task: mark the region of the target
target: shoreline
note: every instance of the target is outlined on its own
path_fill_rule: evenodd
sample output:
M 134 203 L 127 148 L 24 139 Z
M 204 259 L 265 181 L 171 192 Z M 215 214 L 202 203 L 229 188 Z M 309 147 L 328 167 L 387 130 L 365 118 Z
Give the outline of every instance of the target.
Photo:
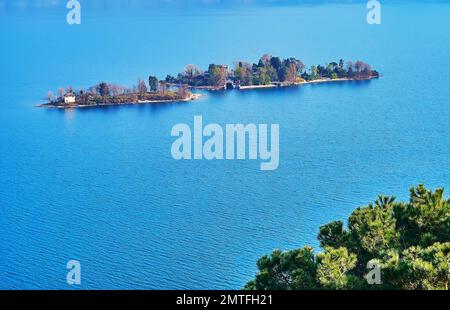
M 104 107 L 115 106 L 137 105 L 144 104 L 163 104 L 174 103 L 189 102 L 197 100 L 204 96 L 204 95 L 198 93 L 194 93 L 185 99 L 165 100 L 138 100 L 137 102 L 117 103 L 103 103 L 92 105 L 72 104 L 68 105 L 54 104 L 49 103 L 36 105 L 36 107 L 41 108 L 61 109 L 84 108 Z M 246 91 L 260 89 L 286 88 L 312 84 L 320 84 L 355 81 L 368 81 L 379 78 L 379 76 L 373 76 L 365 79 L 343 78 L 339 78 L 335 79 L 325 78 L 309 81 L 290 83 L 273 83 L 266 85 L 260 85 L 242 86 L 236 87 L 231 90 Z M 205 91 L 227 91 L 227 87 L 201 86 L 196 87 L 190 87 L 191 89 Z
M 371 78 L 361 79 L 340 78 L 334 79 L 322 79 L 292 83 L 280 84 L 256 85 L 246 86 L 240 86 L 237 90 L 244 90 L 262 89 L 279 88 L 283 88 L 292 87 L 311 84 L 318 84 L 329 83 L 338 82 L 359 81 L 368 81 L 373 79 L 377 79 L 380 77 L 369 77 Z
M 119 103 L 104 103 L 92 105 L 83 105 L 79 104 L 63 105 L 58 105 L 49 103 L 36 105 L 36 107 L 40 108 L 61 109 L 84 108 L 104 107 L 115 106 L 137 105 L 142 104 L 159 104 L 174 103 L 189 102 L 194 101 L 199 99 L 204 96 L 201 94 L 192 94 L 187 98 L 183 99 L 171 100 L 138 100 L 137 102 Z
M 211 91 L 234 90 L 238 90 L 246 91 L 244 90 L 263 89 L 281 88 L 294 87 L 304 85 L 313 84 L 332 83 L 337 82 L 360 81 L 369 81 L 373 79 L 377 79 L 381 76 L 371 76 L 373 77 L 359 79 L 351 78 L 338 78 L 334 79 L 328 78 L 324 78 L 315 80 L 299 82 L 291 83 L 281 82 L 277 83 L 273 83 L 265 85 L 261 85 L 239 86 L 235 87 L 232 89 L 227 89 L 226 86 L 222 87 L 210 86 L 189 86 L 190 89 L 206 91 Z

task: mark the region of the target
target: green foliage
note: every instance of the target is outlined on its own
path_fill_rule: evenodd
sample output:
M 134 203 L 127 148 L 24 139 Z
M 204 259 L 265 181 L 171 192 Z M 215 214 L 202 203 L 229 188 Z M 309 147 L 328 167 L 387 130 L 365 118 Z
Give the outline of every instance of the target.
M 355 276 L 349 273 L 349 271 L 355 268 L 357 261 L 357 256 L 348 252 L 348 249 L 343 247 L 336 249 L 327 246 L 324 253 L 317 254 L 318 267 L 317 268 L 317 281 L 324 289 L 344 289 L 353 287 L 357 280 Z
M 444 193 L 443 189 L 439 189 L 434 192 L 427 190 L 422 184 L 416 188 L 410 189 L 410 202 L 407 204 L 399 204 L 395 211 L 398 223 L 398 229 L 402 234 L 402 240 L 404 247 L 415 245 L 426 247 L 438 242 L 450 242 L 450 200 L 446 200 L 443 195 Z
M 253 81 L 253 74 L 252 69 L 250 64 L 245 64 L 241 62 L 239 62 L 235 69 L 234 76 L 235 80 L 240 82 L 240 85 L 247 86 L 248 86 L 252 85 Z
M 253 84 L 258 85 L 266 85 L 270 84 L 271 80 L 270 74 L 268 73 L 268 69 L 264 67 L 260 68 L 258 68 L 257 71 L 256 75 L 255 75 L 253 80 Z
M 253 290 L 288 290 L 311 289 L 317 288 L 316 283 L 316 271 L 317 267 L 312 247 L 305 247 L 305 248 L 287 252 L 283 252 L 279 250 L 275 250 L 270 256 L 265 256 L 260 259 L 257 264 L 259 271 L 255 279 L 247 284 L 246 289 Z
M 110 95 L 110 91 L 108 83 L 104 82 L 103 82 L 99 84 L 97 88 L 98 88 L 98 93 L 103 97 L 108 96 Z
M 437 243 L 427 248 L 416 247 L 414 246 L 403 251 L 400 256 L 393 252 L 383 265 L 383 277 L 393 288 L 397 288 L 415 290 L 448 290 L 450 267 L 450 243 Z
M 393 247 L 397 247 L 399 235 L 396 229 L 396 220 L 393 214 L 393 206 L 394 198 L 380 196 L 373 206 L 372 204 L 365 208 L 360 208 L 353 212 L 349 219 L 349 235 L 350 243 L 349 245 L 352 250 L 362 253 L 373 258 L 377 257 L 385 251 Z
M 292 57 L 284 59 L 266 54 L 264 54 L 257 63 L 248 63 L 239 61 L 233 70 L 228 70 L 227 66 L 211 64 L 206 72 L 192 65 L 188 65 L 183 73 L 179 73 L 177 77 L 167 76 L 166 81 L 173 84 L 184 84 L 195 87 L 204 86 L 212 86 L 218 88 L 224 87 L 225 83 L 230 79 L 237 85 L 243 86 L 262 85 L 268 85 L 272 83 L 278 83 L 293 84 L 302 79 L 308 81 L 323 79 L 332 79 L 345 78 L 366 79 L 379 76 L 378 72 L 372 70 L 369 65 L 361 61 L 354 63 L 350 61 L 346 70 L 344 60 L 340 58 L 339 62 L 332 62 L 324 66 L 320 65 L 311 67 L 310 70 L 305 70 L 305 64 L 300 60 Z M 358 70 L 354 74 L 354 68 Z
M 318 67 L 314 65 L 312 67 L 311 65 L 310 73 L 311 71 L 310 76 L 312 80 L 315 80 L 320 78 L 318 71 Z
M 342 221 L 336 221 L 329 224 L 320 227 L 320 231 L 318 237 L 321 247 L 325 248 L 326 247 L 332 247 L 337 248 L 347 246 L 348 242 L 348 233 L 344 229 Z
M 208 71 L 209 75 L 209 85 L 220 87 L 225 85 L 227 78 L 227 70 L 224 66 L 213 64 L 212 63 L 209 67 Z
M 406 203 L 396 202 L 394 197 L 381 196 L 372 204 L 355 210 L 348 219 L 348 226 L 346 230 L 342 221 L 336 221 L 321 227 L 317 238 L 324 251 L 314 256 L 312 248 L 307 247 L 303 249 L 285 252 L 276 251 L 270 256 L 266 256 L 259 260 L 258 265 L 259 271 L 255 279 L 247 284 L 246 289 L 268 290 L 275 289 L 381 289 L 448 290 L 450 274 L 450 200 L 444 198 L 444 189 L 428 190 L 422 185 L 410 190 L 410 201 Z M 367 263 L 375 259 L 381 267 L 382 285 L 369 285 L 364 277 L 368 274 Z M 337 67 L 343 66 L 342 61 Z
M 158 91 L 159 81 L 157 77 L 153 76 L 149 76 L 149 83 L 150 91 L 152 92 L 156 92 Z M 170 77 L 169 78 L 170 80 Z

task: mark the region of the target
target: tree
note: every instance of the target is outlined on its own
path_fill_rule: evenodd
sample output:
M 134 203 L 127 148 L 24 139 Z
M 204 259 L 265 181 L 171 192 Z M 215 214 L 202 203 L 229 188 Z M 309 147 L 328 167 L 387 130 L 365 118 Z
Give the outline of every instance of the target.
M 190 64 L 188 65 L 187 65 L 184 72 L 185 76 L 189 79 L 192 79 L 202 74 L 203 74 L 202 70 L 197 67 L 197 66 Z
M 56 100 L 55 96 L 53 92 L 49 91 L 46 96 L 46 100 L 50 103 L 54 102 Z
M 413 246 L 403 251 L 400 255 L 395 252 L 391 252 L 389 257 L 385 261 L 383 265 L 383 277 L 388 284 L 394 288 L 409 290 L 449 290 L 450 268 L 450 243 L 437 243 L 425 248 Z
M 347 248 L 340 248 L 336 249 L 327 247 L 323 253 L 317 255 L 318 266 L 317 269 L 317 280 L 324 289 L 342 289 L 351 288 L 356 285 L 357 281 L 356 277 L 348 273 L 350 271 L 356 266 L 357 260 L 357 256 L 348 252 Z
M 65 94 L 65 89 L 63 88 L 59 88 L 58 91 L 59 98 L 63 98 Z
M 305 66 L 301 60 L 292 57 L 287 59 L 283 62 L 285 67 L 287 68 L 293 64 L 296 70 L 296 74 L 299 75 L 302 73 L 305 67 Z
M 305 247 L 305 248 L 287 252 L 283 252 L 278 250 L 274 251 L 271 255 L 262 257 L 257 263 L 259 271 L 255 279 L 247 284 L 246 289 L 253 290 L 276 290 L 309 289 L 313 289 L 317 288 L 316 277 L 316 271 L 317 267 L 312 247 Z
M 228 74 L 226 66 L 211 64 L 208 69 L 209 75 L 209 83 L 211 86 L 220 87 L 224 86 L 227 80 L 227 76 Z
M 255 76 L 254 75 L 253 84 L 256 85 L 266 85 L 270 84 L 271 80 L 270 76 L 266 67 L 259 67 Z
M 346 247 L 348 244 L 348 233 L 344 230 L 344 226 L 342 221 L 335 221 L 331 223 L 320 227 L 320 231 L 318 237 L 319 242 L 320 240 L 320 246 L 324 248 L 327 247 L 331 247 L 335 248 Z
M 101 82 L 97 87 L 97 91 L 100 95 L 102 97 L 108 96 L 110 95 L 110 91 L 109 84 L 105 82 Z
M 354 65 L 352 61 L 348 61 L 347 64 L 347 74 L 349 78 L 353 78 L 354 76 Z
M 345 69 L 345 64 L 343 59 L 340 59 L 339 62 L 338 66 L 335 70 L 334 72 L 336 73 L 338 79 L 339 78 L 343 78 L 347 77 L 347 71 Z
M 364 67 L 364 62 L 358 60 L 354 65 L 357 75 L 358 74 L 361 72 Z
M 159 87 L 161 94 L 165 95 L 167 91 L 167 82 L 163 81 L 160 81 L 159 83 Z
M 374 203 L 354 211 L 348 220 L 348 229 L 344 228 L 343 222 L 337 221 L 321 227 L 318 238 L 324 251 L 314 256 L 311 247 L 287 252 L 276 251 L 270 256 L 266 256 L 257 262 L 259 270 L 254 280 L 247 284 L 246 289 L 331 289 L 387 289 L 448 290 L 450 278 L 450 199 L 444 199 L 444 189 L 428 190 L 423 185 L 410 189 L 410 201 L 406 203 L 396 202 L 394 197 L 380 195 Z M 376 262 L 381 269 L 381 284 L 370 286 L 366 281 L 367 267 L 369 262 Z M 299 253 L 304 253 L 305 249 L 309 249 L 310 256 L 306 264 L 304 259 L 295 259 Z
M 265 54 L 260 58 L 258 66 L 259 65 L 261 67 L 267 67 L 271 65 L 271 62 L 272 56 L 268 54 Z
M 158 91 L 158 87 L 159 81 L 157 77 L 153 76 L 149 76 L 149 84 L 150 92 L 156 92 Z M 166 81 L 170 83 L 170 81 L 167 81 L 167 78 Z
M 182 98 L 187 98 L 189 94 L 189 92 L 186 85 L 180 85 L 182 86 L 178 87 L 178 95 Z
M 311 80 L 315 80 L 320 78 L 318 71 L 318 67 L 314 65 L 312 66 L 311 67 L 310 72 Z
M 270 65 L 266 67 L 267 73 L 270 79 L 270 81 L 274 82 L 275 81 L 279 81 L 279 77 L 277 72 L 273 66 Z
M 173 76 L 169 75 L 167 75 L 165 79 L 166 82 L 169 83 L 173 83 L 171 84 L 177 83 L 177 79 Z
M 97 96 L 98 92 L 98 85 L 94 86 L 92 86 L 88 88 L 88 93 L 92 95 L 93 96 Z
M 372 69 L 370 65 L 366 63 L 363 63 L 362 71 L 362 75 L 364 78 L 368 78 L 371 77 L 372 71 Z
M 396 219 L 393 212 L 395 198 L 389 197 L 379 196 L 378 200 L 373 204 L 369 204 L 369 206 L 364 208 L 359 208 L 353 212 L 349 219 L 349 241 L 348 248 L 359 254 L 361 264 L 360 269 L 364 269 L 366 263 L 372 259 L 382 257 L 389 249 L 398 248 L 400 235 L 396 229 Z
M 398 229 L 402 236 L 402 243 L 404 247 L 415 245 L 425 247 L 430 246 L 437 242 L 450 242 L 450 200 L 444 198 L 444 190 L 440 188 L 433 192 L 421 185 L 410 190 L 410 202 L 406 204 L 399 204 L 395 206 L 395 213 Z
M 327 71 L 332 72 L 333 72 L 338 68 L 338 64 L 336 62 L 332 62 L 328 64 L 327 67 Z
M 270 61 L 270 62 L 272 66 L 275 70 L 277 73 L 278 78 L 281 78 L 283 75 L 283 68 L 281 59 L 278 57 L 272 57 Z
M 286 82 L 292 83 L 296 82 L 296 81 L 298 74 L 298 69 L 296 64 L 294 63 L 290 63 L 286 68 L 285 77 L 286 78 L 284 78 Z
M 113 96 L 118 96 L 122 91 L 122 87 L 116 84 L 112 84 L 114 85 L 110 85 L 110 91 Z
M 140 94 L 144 94 L 148 92 L 147 86 L 143 80 L 139 79 L 138 78 L 137 86 L 137 90 Z
M 253 78 L 252 65 L 248 63 L 242 62 L 237 62 L 236 65 L 234 72 L 234 79 L 240 83 L 240 85 L 247 86 L 252 85 L 253 83 Z

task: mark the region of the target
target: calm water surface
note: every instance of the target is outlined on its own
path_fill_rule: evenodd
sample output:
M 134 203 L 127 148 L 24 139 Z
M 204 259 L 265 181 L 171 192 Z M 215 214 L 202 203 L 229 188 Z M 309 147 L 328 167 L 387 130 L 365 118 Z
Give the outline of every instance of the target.
M 189 4 L 149 5 L 146 1 L 124 2 L 91 1 L 83 5 L 82 25 L 71 27 L 65 24 L 65 1 L 18 2 L 2 0 L 0 9 L 0 289 L 67 289 L 65 265 L 70 258 L 82 263 L 82 289 L 238 289 L 254 276 L 256 259 L 276 248 L 289 249 L 310 244 L 317 246 L 316 235 L 319 226 L 335 219 L 346 219 L 352 210 L 371 201 L 380 193 L 393 194 L 406 200 L 409 187 L 422 182 L 431 187 L 442 186 L 450 188 L 450 109 L 449 105 L 450 5 L 445 2 L 384 3 L 382 26 L 369 26 L 365 20 L 366 10 L 364 1 L 354 4 L 298 4 L 237 6 Z M 85 87 L 102 80 L 131 85 L 140 76 L 174 74 L 190 62 L 204 67 L 213 62 L 230 64 L 239 59 L 255 61 L 264 53 L 301 58 L 307 65 L 341 59 L 366 60 L 384 74 L 381 80 L 306 86 L 292 89 L 215 93 L 195 103 L 118 107 L 63 111 L 33 108 L 48 91 L 62 86 Z M 280 123 L 280 168 L 273 172 L 260 172 L 258 162 L 238 161 L 173 161 L 170 153 L 172 125 L 182 122 L 192 124 L 194 115 L 202 115 L 205 123 Z

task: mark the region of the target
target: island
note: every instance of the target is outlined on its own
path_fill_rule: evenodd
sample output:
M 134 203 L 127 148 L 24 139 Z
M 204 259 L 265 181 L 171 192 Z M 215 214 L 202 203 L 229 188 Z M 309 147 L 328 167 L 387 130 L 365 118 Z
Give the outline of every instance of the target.
M 65 109 L 68 108 L 79 108 L 109 106 L 154 103 L 162 103 L 185 102 L 199 99 L 202 94 L 195 94 L 189 91 L 187 86 L 180 85 L 174 89 L 164 82 L 157 82 L 157 86 L 149 90 L 146 84 L 143 80 L 139 79 L 137 85 L 130 88 L 116 84 L 111 84 L 106 82 L 102 82 L 85 90 L 74 91 L 72 87 L 62 88 L 58 89 L 58 96 L 56 96 L 50 91 L 46 96 L 47 103 L 38 105 L 38 107 L 57 108 Z
M 246 90 L 266 88 L 287 87 L 297 86 L 305 84 L 361 80 L 369 80 L 380 77 L 379 72 L 375 70 L 368 64 L 362 61 L 351 61 L 345 62 L 342 58 L 337 62 L 331 62 L 324 65 L 313 65 L 308 70 L 301 60 L 292 57 L 284 59 L 266 54 L 259 59 L 258 63 L 250 63 L 242 61 L 235 61 L 233 69 L 226 65 L 210 64 L 206 72 L 195 65 L 187 65 L 184 71 L 175 76 L 167 75 L 164 80 L 160 80 L 155 76 L 150 75 L 147 84 L 143 79 L 138 79 L 137 84 L 131 87 L 122 86 L 105 82 L 100 83 L 87 89 L 82 89 L 75 91 L 72 87 L 60 88 L 56 97 L 53 92 L 47 92 L 46 103 L 38 105 L 39 107 L 66 108 L 75 108 L 132 104 L 186 102 L 200 99 L 201 94 L 191 92 L 195 90 L 218 91 L 223 90 Z

